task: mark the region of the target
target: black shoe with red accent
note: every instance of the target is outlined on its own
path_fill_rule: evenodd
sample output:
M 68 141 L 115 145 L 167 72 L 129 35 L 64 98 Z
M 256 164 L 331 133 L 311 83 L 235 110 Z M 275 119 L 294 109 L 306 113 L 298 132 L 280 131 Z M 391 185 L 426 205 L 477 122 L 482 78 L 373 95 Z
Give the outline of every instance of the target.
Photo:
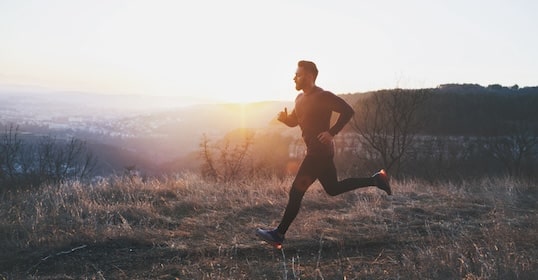
M 385 170 L 383 169 L 382 168 L 379 172 L 375 173 L 372 177 L 375 179 L 376 185 L 378 188 L 386 192 L 388 196 L 389 195 L 392 195 L 392 191 L 390 185 L 388 176 Z
M 277 229 L 271 230 L 266 230 L 258 228 L 256 231 L 256 235 L 277 249 L 281 249 L 282 248 L 282 244 L 284 241 L 284 235 L 278 232 Z

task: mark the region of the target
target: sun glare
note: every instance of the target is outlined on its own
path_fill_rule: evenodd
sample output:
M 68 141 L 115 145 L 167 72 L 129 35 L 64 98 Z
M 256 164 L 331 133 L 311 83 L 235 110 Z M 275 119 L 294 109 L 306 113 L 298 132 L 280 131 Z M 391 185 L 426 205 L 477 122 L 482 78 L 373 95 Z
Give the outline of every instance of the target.
M 246 106 L 248 106 L 244 103 L 241 103 L 240 106 L 240 116 L 241 128 L 246 128 L 247 126 L 247 122 L 246 124 L 247 119 L 246 112 Z
M 246 103 L 269 100 L 291 100 L 295 97 L 291 80 L 297 59 L 315 60 L 321 70 L 319 85 L 336 93 L 360 92 L 400 86 L 405 76 L 405 87 L 433 87 L 446 82 L 505 83 L 535 85 L 534 64 L 524 62 L 536 61 L 536 36 L 532 36 L 532 7 L 521 13 L 508 4 L 484 6 L 478 4 L 463 8 L 471 18 L 463 16 L 453 19 L 461 4 L 442 4 L 449 10 L 426 28 L 414 13 L 434 15 L 436 10 L 426 14 L 415 4 L 380 5 L 358 1 L 337 5 L 322 1 L 280 1 L 264 3 L 242 0 L 225 1 L 109 1 L 104 2 L 62 1 L 62 5 L 51 6 L 44 1 L 0 1 L 0 33 L 0 84 L 16 84 L 42 86 L 57 90 L 72 90 L 110 94 L 129 94 L 163 96 L 189 96 L 214 102 Z M 319 19 L 302 31 L 301 38 L 324 38 L 316 42 L 316 48 L 298 42 L 295 27 L 303 23 L 297 13 Z M 517 37 L 527 41 L 492 44 L 487 39 L 510 37 L 512 30 L 520 30 Z M 509 51 L 510 55 L 496 61 L 502 71 L 491 72 L 488 66 L 492 58 Z M 463 33 L 484 35 L 468 37 L 468 47 L 454 46 Z M 497 28 L 496 19 L 508 17 L 506 28 Z M 444 40 L 448 44 L 436 45 L 430 36 Z M 473 32 L 465 32 L 469 27 L 469 21 L 478 23 L 471 25 Z M 476 13 L 487 8 L 492 13 Z M 473 64 L 461 68 L 461 62 Z M 380 25 L 379 18 L 388 19 Z M 435 5 L 424 5 L 433 9 Z

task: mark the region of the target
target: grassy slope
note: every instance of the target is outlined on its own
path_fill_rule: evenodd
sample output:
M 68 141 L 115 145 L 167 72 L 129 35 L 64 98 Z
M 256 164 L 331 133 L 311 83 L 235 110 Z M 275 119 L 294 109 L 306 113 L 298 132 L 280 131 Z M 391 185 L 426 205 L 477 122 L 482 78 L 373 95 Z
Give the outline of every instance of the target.
M 507 179 L 488 179 L 472 182 L 431 184 L 419 181 L 392 182 L 395 195 L 389 198 L 374 188 L 360 190 L 335 197 L 328 197 L 316 184 L 306 194 L 301 212 L 288 233 L 284 251 L 278 251 L 257 240 L 254 235 L 255 227 L 276 226 L 285 206 L 290 180 L 255 180 L 234 184 L 208 183 L 190 174 L 179 177 L 143 182 L 137 178 L 127 179 L 113 178 L 89 187 L 76 183 L 47 187 L 39 191 L 0 194 L 0 279 L 30 278 L 35 279 L 257 279 L 416 279 L 533 279 L 538 273 L 538 186 Z

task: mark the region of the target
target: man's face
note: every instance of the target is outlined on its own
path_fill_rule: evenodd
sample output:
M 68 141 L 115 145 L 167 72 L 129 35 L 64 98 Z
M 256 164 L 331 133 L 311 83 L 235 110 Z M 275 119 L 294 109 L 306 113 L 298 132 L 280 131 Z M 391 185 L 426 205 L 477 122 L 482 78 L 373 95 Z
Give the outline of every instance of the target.
M 312 76 L 312 75 L 306 71 L 302 67 L 298 67 L 296 71 L 294 79 L 296 86 L 295 85 L 296 90 L 303 90 L 310 82 L 311 84 Z

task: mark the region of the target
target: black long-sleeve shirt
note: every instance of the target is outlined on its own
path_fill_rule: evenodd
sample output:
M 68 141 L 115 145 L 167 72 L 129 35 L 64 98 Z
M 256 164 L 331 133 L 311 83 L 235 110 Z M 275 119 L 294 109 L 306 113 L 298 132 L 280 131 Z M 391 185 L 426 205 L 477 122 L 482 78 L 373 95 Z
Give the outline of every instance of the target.
M 300 126 L 303 139 L 307 147 L 307 154 L 311 155 L 328 156 L 333 156 L 334 152 L 333 143 L 325 144 L 321 143 L 317 138 L 320 133 L 327 131 L 333 136 L 340 132 L 348 121 L 350 120 L 354 113 L 353 108 L 342 99 L 331 92 L 315 87 L 309 94 L 301 93 L 296 97 L 294 109 L 283 122 L 290 127 Z M 330 127 L 331 116 L 333 111 L 339 113 L 339 117 L 334 125 Z

